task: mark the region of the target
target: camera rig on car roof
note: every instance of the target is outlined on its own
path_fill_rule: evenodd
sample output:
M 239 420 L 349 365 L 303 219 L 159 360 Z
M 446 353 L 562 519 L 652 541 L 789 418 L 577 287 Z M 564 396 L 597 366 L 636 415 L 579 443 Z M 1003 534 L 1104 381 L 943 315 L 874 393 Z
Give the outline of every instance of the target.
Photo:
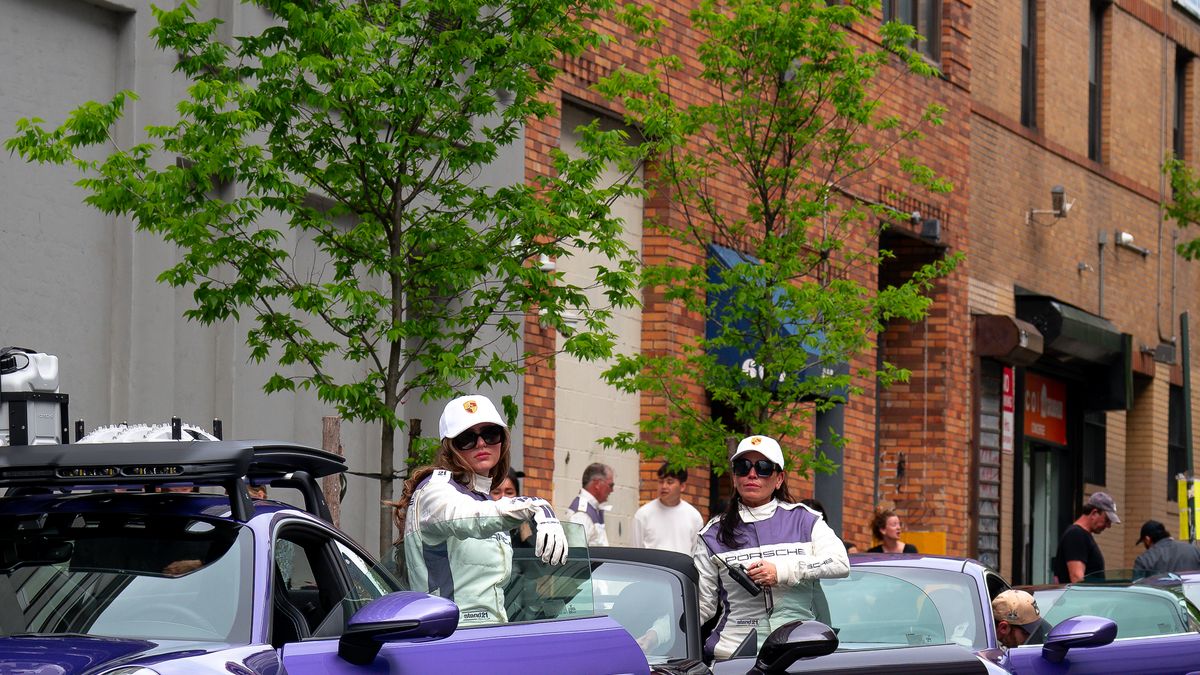
M 11 446 L 0 452 L 0 487 L 117 489 L 132 487 L 147 489 L 172 485 L 217 486 L 224 488 L 230 500 L 231 513 L 234 519 L 243 522 L 251 517 L 254 507 L 247 491 L 247 484 L 294 488 L 302 494 L 306 511 L 327 521 L 332 518 L 317 479 L 344 472 L 347 468 L 344 458 L 329 452 L 289 442 L 264 440 L 206 441 L 125 442 L 107 443 Z

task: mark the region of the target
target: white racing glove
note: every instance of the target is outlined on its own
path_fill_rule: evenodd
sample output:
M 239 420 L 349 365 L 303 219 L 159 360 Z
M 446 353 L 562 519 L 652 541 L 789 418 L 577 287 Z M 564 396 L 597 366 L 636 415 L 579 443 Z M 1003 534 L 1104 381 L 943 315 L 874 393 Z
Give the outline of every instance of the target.
M 566 563 L 568 552 L 568 543 L 563 527 L 555 516 L 548 502 L 544 502 L 535 508 L 534 521 L 536 528 L 535 554 L 545 563 L 551 565 L 560 565 Z

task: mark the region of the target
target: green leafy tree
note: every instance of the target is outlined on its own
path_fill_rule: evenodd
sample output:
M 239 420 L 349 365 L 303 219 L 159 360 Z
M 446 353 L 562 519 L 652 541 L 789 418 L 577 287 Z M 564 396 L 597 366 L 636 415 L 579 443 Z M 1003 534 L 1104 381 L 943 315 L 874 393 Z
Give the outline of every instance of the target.
M 931 284 L 952 270 L 956 255 L 924 266 L 902 284 L 878 290 L 870 273 L 889 253 L 877 249 L 878 222 L 897 219 L 891 208 L 855 196 L 872 193 L 878 165 L 887 160 L 910 178 L 912 189 L 946 192 L 952 187 L 906 150 L 920 143 L 923 128 L 941 123 L 942 108 L 932 104 L 912 121 L 883 113 L 880 96 L 907 77 L 932 77 L 936 71 L 911 49 L 917 37 L 912 27 L 892 22 L 879 28 L 882 44 L 873 46 L 849 29 L 878 11 L 878 0 L 702 0 L 690 15 L 698 43 L 700 96 L 686 100 L 684 81 L 697 75 L 658 38 L 665 21 L 648 5 L 627 5 L 620 16 L 658 56 L 643 70 L 622 69 L 600 84 L 601 91 L 624 104 L 630 123 L 644 130 L 654 178 L 647 188 L 670 198 L 670 213 L 653 224 L 658 231 L 701 253 L 714 244 L 738 252 L 724 264 L 668 262 L 645 269 L 644 284 L 707 324 L 707 332 L 670 352 L 623 355 L 605 375 L 621 391 L 647 393 L 659 406 L 642 420 L 641 434 L 622 433 L 601 442 L 685 465 L 725 466 L 725 438 L 751 432 L 798 440 L 807 436 L 813 411 L 842 402 L 856 391 L 847 363 L 872 348 L 874 336 L 892 319 L 920 320 L 928 309 Z M 814 441 L 792 459 L 800 471 L 831 468 Z M 908 374 L 888 364 L 857 373 L 888 384 Z M 700 389 L 724 415 L 708 415 L 694 403 Z M 743 357 L 738 365 L 723 365 L 713 352 L 730 349 Z
M 1165 211 L 1167 218 L 1175 221 L 1178 227 L 1185 229 L 1200 223 L 1200 180 L 1192 169 L 1181 159 L 1171 156 L 1164 161 L 1163 170 L 1171 184 L 1171 197 L 1165 202 Z M 1179 255 L 1189 260 L 1200 258 L 1200 238 L 1191 238 L 1178 243 L 1176 249 Z
M 406 427 L 398 406 L 411 395 L 430 400 L 517 377 L 533 355 L 521 353 L 525 318 L 533 313 L 565 336 L 559 349 L 583 360 L 607 357 L 615 341 L 606 324 L 612 309 L 635 302 L 636 265 L 608 205 L 637 186 L 597 183 L 604 167 L 627 161 L 627 138 L 592 127 L 584 132 L 583 157 L 553 154 L 553 176 L 510 185 L 488 185 L 480 176 L 531 120 L 554 113 L 550 89 L 562 58 L 603 44 L 591 21 L 610 8 L 608 0 L 405 0 L 255 0 L 277 20 L 261 32 L 221 42 L 216 21 L 198 21 L 189 0 L 172 10 L 156 9 L 153 36 L 160 48 L 180 55 L 176 69 L 189 83 L 175 122 L 145 128 L 145 142 L 120 149 L 115 126 L 134 93 L 122 92 L 106 103 L 88 102 L 49 130 L 39 119 L 23 120 L 6 147 L 30 161 L 77 166 L 90 204 L 178 246 L 178 261 L 163 272 L 159 281 L 193 290 L 195 305 L 185 316 L 203 323 L 245 320 L 253 359 L 280 364 L 264 391 L 310 389 L 349 419 L 381 423 L 380 467 L 383 500 L 392 499 L 396 432 Z M 601 253 L 609 263 L 595 269 L 594 281 L 606 303 L 588 303 L 586 289 L 535 263 L 540 259 L 565 257 L 582 250 Z M 350 363 L 361 376 L 342 381 L 332 374 L 338 363 Z M 380 520 L 380 548 L 390 544 L 391 522 L 386 512 Z M 506 396 L 502 405 L 510 419 L 516 416 L 516 403 Z M 517 353 L 503 354 L 496 344 L 518 345 Z M 93 148 L 112 149 L 99 160 Z

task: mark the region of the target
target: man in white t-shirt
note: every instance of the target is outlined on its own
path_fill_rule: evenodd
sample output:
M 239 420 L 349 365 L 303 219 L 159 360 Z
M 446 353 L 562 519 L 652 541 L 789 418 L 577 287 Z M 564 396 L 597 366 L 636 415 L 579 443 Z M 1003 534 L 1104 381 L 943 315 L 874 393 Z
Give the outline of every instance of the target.
M 681 495 L 688 473 L 683 470 L 671 470 L 666 462 L 658 470 L 659 484 L 659 497 L 642 506 L 635 514 L 632 527 L 632 546 L 645 548 L 675 551 L 691 555 L 699 531 L 703 524 L 702 515 L 691 505 L 682 499 Z

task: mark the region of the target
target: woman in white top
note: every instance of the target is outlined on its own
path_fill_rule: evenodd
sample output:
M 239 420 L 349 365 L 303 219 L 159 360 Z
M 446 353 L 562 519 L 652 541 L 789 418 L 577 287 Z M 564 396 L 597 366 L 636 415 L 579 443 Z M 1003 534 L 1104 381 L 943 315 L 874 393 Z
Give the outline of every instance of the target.
M 548 564 L 564 564 L 567 554 L 566 537 L 547 500 L 529 497 L 491 499 L 489 494 L 508 476 L 510 443 L 507 426 L 490 400 L 482 395 L 457 397 L 446 405 L 439 423 L 441 442 L 433 466 L 417 469 L 405 483 L 400 500 L 394 504 L 394 517 L 401 536 L 397 544 L 410 589 L 453 599 L 460 609 L 460 624 L 496 623 L 507 621 L 504 588 L 511 574 L 512 552 L 509 530 L 531 519 L 536 525 L 535 555 Z

